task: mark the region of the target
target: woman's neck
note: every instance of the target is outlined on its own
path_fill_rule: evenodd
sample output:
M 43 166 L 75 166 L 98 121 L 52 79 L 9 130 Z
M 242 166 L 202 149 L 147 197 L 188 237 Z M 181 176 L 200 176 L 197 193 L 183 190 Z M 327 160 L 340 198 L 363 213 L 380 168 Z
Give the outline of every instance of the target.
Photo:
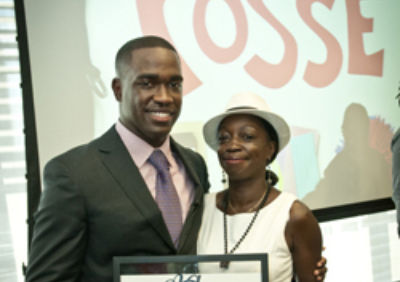
M 228 201 L 232 211 L 243 212 L 247 212 L 251 211 L 255 204 L 259 203 L 260 199 L 262 199 L 267 189 L 268 185 L 264 177 L 263 179 L 250 180 L 240 181 L 229 181 L 229 196 Z

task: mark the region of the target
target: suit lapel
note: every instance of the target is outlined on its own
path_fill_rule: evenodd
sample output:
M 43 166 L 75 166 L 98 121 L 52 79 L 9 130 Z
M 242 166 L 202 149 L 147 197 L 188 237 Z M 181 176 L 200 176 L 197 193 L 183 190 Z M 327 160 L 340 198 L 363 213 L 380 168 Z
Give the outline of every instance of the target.
M 191 160 L 188 155 L 182 147 L 171 138 L 171 143 L 172 149 L 176 152 L 183 163 L 187 172 L 192 180 L 195 194 L 192 204 L 188 212 L 182 231 L 180 238 L 178 249 L 179 250 L 185 245 L 187 240 L 194 240 L 190 235 L 194 225 L 200 225 L 201 222 L 195 222 L 191 219 L 193 215 L 196 211 L 202 207 L 201 205 L 204 193 L 203 187 L 201 185 L 196 168 L 194 164 Z
M 164 241 L 174 249 L 174 246 L 166 226 L 163 220 L 162 215 L 155 202 L 137 167 L 134 163 L 116 131 L 113 126 L 109 131 L 104 134 L 99 140 L 99 144 L 98 148 L 104 165 L 133 204 L 148 221 Z
M 176 152 L 183 163 L 188 174 L 193 182 L 194 187 L 196 192 L 196 195 L 197 196 L 198 192 L 198 188 L 202 188 L 200 182 L 197 171 L 195 166 L 188 156 L 188 154 L 184 151 L 187 149 L 185 149 L 177 143 L 171 138 L 171 142 L 172 150 Z M 194 200 L 200 200 L 196 197 L 195 198 Z M 200 195 L 202 195 L 202 193 L 198 193 Z M 200 189 L 201 190 L 200 192 L 204 191 Z

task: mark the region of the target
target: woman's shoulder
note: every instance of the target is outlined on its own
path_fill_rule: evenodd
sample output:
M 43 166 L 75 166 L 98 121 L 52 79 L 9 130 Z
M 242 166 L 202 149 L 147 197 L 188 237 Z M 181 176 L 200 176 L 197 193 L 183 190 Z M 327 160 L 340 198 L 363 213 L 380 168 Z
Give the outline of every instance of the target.
M 297 196 L 290 192 L 282 191 L 275 189 L 273 189 L 271 194 L 273 195 L 272 199 L 272 203 L 274 203 L 278 205 L 285 205 L 289 210 L 289 220 L 292 221 L 301 221 L 307 219 L 311 214 L 313 217 L 312 213 L 308 207 L 297 198 Z
M 289 192 L 279 190 L 275 188 L 273 188 L 272 190 L 271 188 L 270 196 L 267 202 L 267 204 L 273 203 L 277 203 L 284 204 L 291 206 L 293 202 L 297 200 L 297 197 L 293 194 Z
M 307 205 L 306 205 L 298 199 L 295 199 L 290 209 L 290 222 L 296 226 L 298 225 L 300 226 L 308 222 L 317 222 L 312 212 L 308 207 Z
M 290 200 L 294 201 L 298 200 L 297 196 L 294 194 L 290 192 L 284 191 L 280 191 L 281 196 L 288 200 Z
M 289 212 L 289 219 L 287 223 L 285 232 L 288 245 L 292 248 L 294 243 L 297 241 L 297 243 L 302 242 L 310 241 L 314 240 L 316 242 L 321 239 L 321 234 L 318 222 L 310 209 L 303 203 L 299 200 L 295 200 L 292 205 Z

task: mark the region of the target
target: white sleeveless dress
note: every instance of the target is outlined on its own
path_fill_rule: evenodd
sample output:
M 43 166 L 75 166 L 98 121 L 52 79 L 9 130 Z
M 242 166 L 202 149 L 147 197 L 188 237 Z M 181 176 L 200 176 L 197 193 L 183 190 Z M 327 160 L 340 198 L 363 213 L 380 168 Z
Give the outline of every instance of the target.
M 289 212 L 292 205 L 296 198 L 293 194 L 282 192 L 277 198 L 265 207 L 261 209 L 250 231 L 234 253 L 268 253 L 268 260 L 269 282 L 290 282 L 293 274 L 293 265 L 290 251 L 286 242 L 284 232 L 289 216 Z M 197 244 L 197 252 L 199 255 L 206 254 L 224 254 L 224 248 L 223 214 L 216 206 L 216 193 L 205 195 L 205 204 L 202 223 Z M 228 235 L 228 251 L 233 247 L 242 235 L 253 217 L 254 213 L 243 213 L 234 215 L 227 215 Z M 239 272 L 260 271 L 258 263 L 231 262 L 228 271 Z M 216 264 L 207 264 L 200 269 L 203 272 L 215 272 L 224 271 Z

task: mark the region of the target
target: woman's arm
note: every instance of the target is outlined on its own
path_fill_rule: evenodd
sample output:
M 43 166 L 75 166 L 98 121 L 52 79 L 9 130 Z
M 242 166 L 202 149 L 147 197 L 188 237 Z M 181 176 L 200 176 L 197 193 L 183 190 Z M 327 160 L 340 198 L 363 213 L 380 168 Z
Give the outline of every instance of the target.
M 322 235 L 317 221 L 308 207 L 299 201 L 295 201 L 292 206 L 290 212 L 290 218 L 286 226 L 285 233 L 286 240 L 291 252 L 294 266 L 294 270 L 298 279 L 300 282 L 317 281 L 313 273 L 317 264 L 317 262 L 321 260 L 322 244 Z

